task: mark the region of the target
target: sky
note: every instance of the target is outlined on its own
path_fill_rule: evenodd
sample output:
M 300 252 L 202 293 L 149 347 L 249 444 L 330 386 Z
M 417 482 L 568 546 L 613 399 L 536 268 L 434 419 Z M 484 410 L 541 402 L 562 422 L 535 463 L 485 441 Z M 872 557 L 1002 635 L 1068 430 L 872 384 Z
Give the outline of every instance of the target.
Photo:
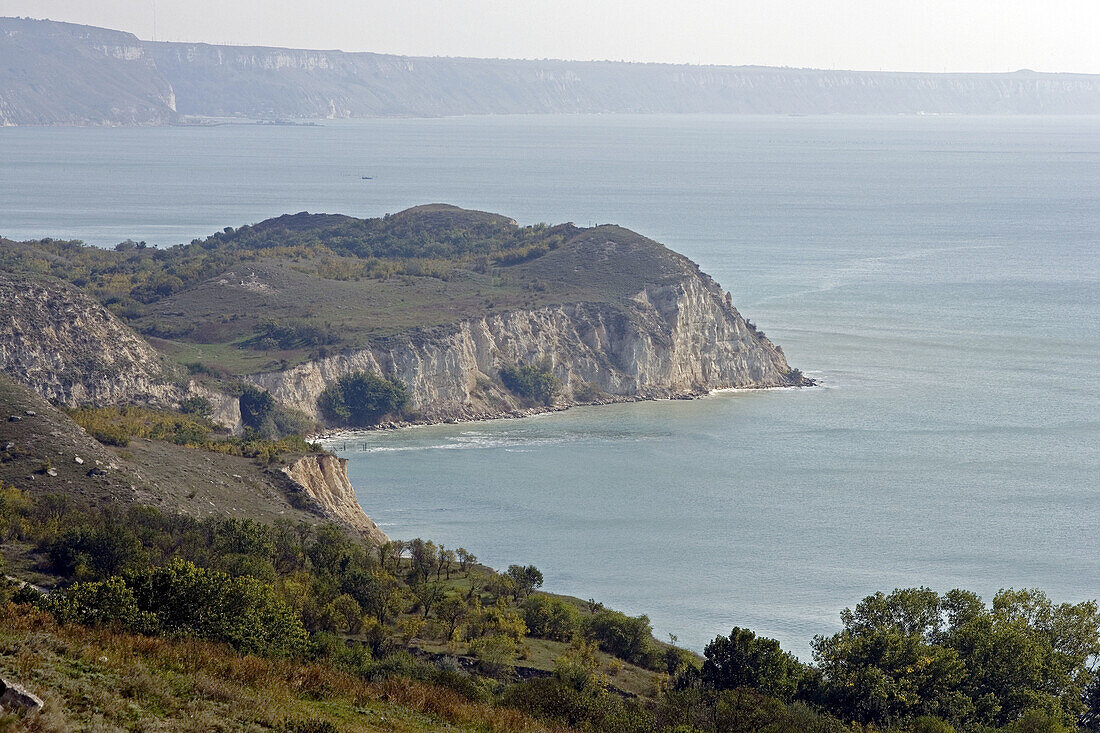
M 0 0 L 0 15 L 47 18 L 127 30 L 147 39 L 366 51 L 412 55 L 646 61 L 701 64 L 755 65 L 897 71 L 1001 72 L 1021 69 L 1100 74 L 1100 0 L 719 0 L 334 0 Z

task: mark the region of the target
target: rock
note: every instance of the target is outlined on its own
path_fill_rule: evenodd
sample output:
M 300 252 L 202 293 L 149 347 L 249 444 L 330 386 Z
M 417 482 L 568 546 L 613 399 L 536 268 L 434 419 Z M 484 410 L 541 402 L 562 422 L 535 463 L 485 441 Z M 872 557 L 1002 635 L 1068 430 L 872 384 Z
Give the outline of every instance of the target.
M 0 709 L 16 712 L 37 712 L 44 707 L 43 701 L 35 695 L 19 685 L 0 677 Z
M 4 449 L 5 451 L 9 451 L 13 449 L 15 446 L 14 442 L 9 442 L 5 443 Z
M 58 475 L 58 471 L 54 468 L 51 467 L 46 470 L 46 473 L 48 476 L 55 477 Z
M 26 416 L 32 416 L 30 417 L 36 416 L 37 413 L 34 411 L 29 409 L 24 411 Z
M 280 470 L 293 481 L 311 498 L 326 517 L 352 527 L 366 535 L 377 545 L 390 541 L 388 537 L 364 511 L 358 501 L 346 472 L 347 460 L 330 455 L 307 455 Z
M 11 415 L 8 419 L 9 422 L 18 422 L 22 420 L 23 419 L 19 416 L 15 415 Z
M 423 422 L 448 423 L 546 411 L 555 407 L 530 408 L 493 380 L 503 366 L 551 360 L 553 373 L 564 389 L 558 408 L 581 402 L 571 399 L 572 388 L 583 385 L 617 401 L 696 396 L 718 388 L 758 388 L 790 385 L 790 369 L 783 354 L 771 342 L 751 329 L 738 311 L 727 304 L 723 291 L 711 278 L 677 255 L 666 254 L 669 282 L 643 285 L 631 298 L 613 302 L 577 302 L 490 314 L 427 332 L 407 332 L 375 346 L 341 352 L 283 370 L 250 375 L 247 379 L 270 392 L 278 402 L 318 418 L 318 398 L 328 384 L 357 371 L 394 375 L 406 385 L 410 407 Z M 625 249 L 616 256 L 626 259 L 634 251 Z
M 133 401 L 137 395 L 150 404 L 165 405 L 178 401 L 184 390 L 176 384 L 178 369 L 87 293 L 74 286 L 58 282 L 48 282 L 0 271 L 0 299 L 4 313 L 0 323 L 0 369 L 49 400 L 71 407 L 86 404 L 111 404 Z M 27 410 L 26 415 L 33 416 L 35 410 Z
M 83 465 L 84 461 L 80 456 L 75 456 L 74 458 L 74 462 L 79 465 Z
M 106 475 L 107 471 L 101 468 L 97 467 L 93 467 L 88 471 L 86 475 L 90 477 L 101 476 Z

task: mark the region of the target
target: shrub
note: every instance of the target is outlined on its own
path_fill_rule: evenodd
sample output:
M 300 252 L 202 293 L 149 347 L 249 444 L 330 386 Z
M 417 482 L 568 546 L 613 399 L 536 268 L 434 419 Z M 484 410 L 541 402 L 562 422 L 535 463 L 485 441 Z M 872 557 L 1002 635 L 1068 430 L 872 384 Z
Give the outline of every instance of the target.
M 589 383 L 577 380 L 572 389 L 573 400 L 577 402 L 586 403 L 598 401 L 604 397 L 604 393 L 597 387 Z
M 275 409 L 275 401 L 269 392 L 250 384 L 244 384 L 241 388 L 239 402 L 243 425 L 247 427 L 262 432 L 273 431 L 273 425 L 269 425 L 268 421 Z
M 116 576 L 102 581 L 87 583 L 78 583 L 61 592 L 56 592 L 43 598 L 40 604 L 52 613 L 59 622 L 99 626 L 107 626 L 149 634 L 157 632 L 159 626 L 156 616 L 139 608 L 133 592 L 120 577 Z
M 651 644 L 652 627 L 647 616 L 630 617 L 621 612 L 603 609 L 587 619 L 585 625 L 587 634 L 597 641 L 603 650 L 633 664 L 649 667 L 653 664 Z
M 476 639 L 470 643 L 470 653 L 477 658 L 487 673 L 494 675 L 501 675 L 511 670 L 516 660 L 517 642 L 512 636 L 497 634 Z
M 791 655 L 783 651 L 776 640 L 757 636 L 750 630 L 734 628 L 728 637 L 719 636 L 706 646 L 702 677 L 704 683 L 718 690 L 746 687 L 755 689 L 766 695 L 783 700 L 790 700 L 797 689 L 801 673 L 801 664 Z
M 231 577 L 224 573 L 200 568 L 187 561 L 175 559 L 165 566 L 127 575 L 126 582 L 133 590 L 139 608 L 156 615 L 159 627 L 166 632 L 225 642 L 242 651 L 272 656 L 287 656 L 299 653 L 306 647 L 307 635 L 300 619 L 269 585 L 248 577 Z
M 529 597 L 524 604 L 526 625 L 533 636 L 559 641 L 569 641 L 582 628 L 582 618 L 578 609 L 572 604 L 556 597 L 540 594 Z
M 560 388 L 560 382 L 552 373 L 549 361 L 543 360 L 538 365 L 506 366 L 501 367 L 499 371 L 500 378 L 505 387 L 515 394 L 524 398 L 547 405 L 552 403 Z
M 322 392 L 318 399 L 318 407 L 326 418 L 335 423 L 356 426 L 368 426 L 376 424 L 385 416 L 400 411 L 409 400 L 404 385 L 397 379 L 383 378 L 368 372 L 356 372 L 341 377 Z
M 205 418 L 211 414 L 213 407 L 210 401 L 206 398 L 199 396 L 193 396 L 181 400 L 179 406 L 180 411 L 186 414 L 195 414 Z

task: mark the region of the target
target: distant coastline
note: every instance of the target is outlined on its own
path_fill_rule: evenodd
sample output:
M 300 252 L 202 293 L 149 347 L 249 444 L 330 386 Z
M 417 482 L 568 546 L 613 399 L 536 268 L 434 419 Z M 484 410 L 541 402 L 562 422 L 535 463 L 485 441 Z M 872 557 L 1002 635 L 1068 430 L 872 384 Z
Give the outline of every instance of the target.
M 578 113 L 802 115 L 1077 115 L 1100 114 L 1100 75 L 1018 72 L 977 74 L 862 71 L 746 66 L 701 66 L 649 63 L 419 57 L 334 51 L 145 41 L 122 31 L 43 20 L 0 18 L 0 126 L 155 126 L 181 124 L 216 124 L 219 119 L 238 119 L 277 125 L 317 119 Z

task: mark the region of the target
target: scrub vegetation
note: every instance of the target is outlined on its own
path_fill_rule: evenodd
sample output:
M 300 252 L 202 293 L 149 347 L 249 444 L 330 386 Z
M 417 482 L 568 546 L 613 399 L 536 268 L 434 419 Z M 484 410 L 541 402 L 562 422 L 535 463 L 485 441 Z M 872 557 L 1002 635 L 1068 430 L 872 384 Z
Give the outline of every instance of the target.
M 0 545 L 9 568 L 35 568 L 47 591 L 9 583 L 0 592 L 0 673 L 18 678 L 47 699 L 48 710 L 20 723 L 43 730 L 93 726 L 128 730 L 153 724 L 184 730 L 190 721 L 226 719 L 211 728 L 271 730 L 434 730 L 448 726 L 471 730 L 745 731 L 1096 731 L 1100 700 L 1095 659 L 1100 650 L 1100 614 L 1095 603 L 1055 604 L 1039 591 L 1001 591 L 989 606 L 971 592 L 907 589 L 870 596 L 842 614 L 843 631 L 814 641 L 812 665 L 803 663 L 769 640 L 737 627 L 708 644 L 703 657 L 653 639 L 649 621 L 576 599 L 542 593 L 542 574 L 533 566 L 514 565 L 499 573 L 481 565 L 472 553 L 420 539 L 376 545 L 333 526 L 212 517 L 200 520 L 137 505 L 93 507 L 59 495 L 35 498 L 10 486 L 0 489 Z M 102 680 L 113 680 L 109 690 L 88 694 Z

